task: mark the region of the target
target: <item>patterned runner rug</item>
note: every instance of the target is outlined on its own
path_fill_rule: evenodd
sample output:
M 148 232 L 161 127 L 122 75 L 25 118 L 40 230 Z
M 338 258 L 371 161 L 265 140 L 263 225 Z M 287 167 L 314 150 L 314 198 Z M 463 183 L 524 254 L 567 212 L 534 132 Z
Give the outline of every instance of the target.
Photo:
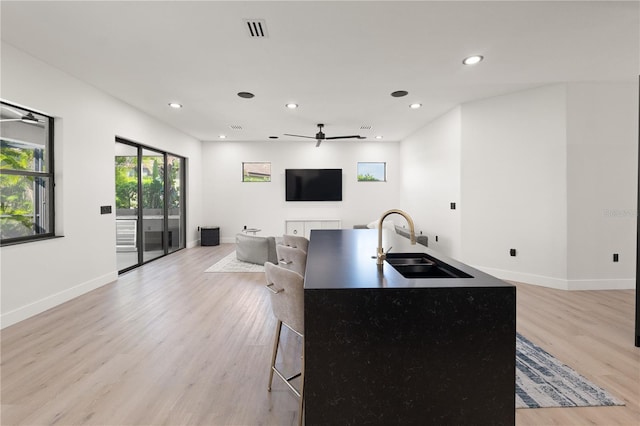
M 516 347 L 516 408 L 578 407 L 624 405 L 624 403 L 613 396 L 605 390 L 594 384 L 521 335 L 517 332 Z
M 207 272 L 264 272 L 264 266 L 256 264 L 249 263 L 237 260 L 235 251 L 234 251 L 228 255 L 204 271 Z

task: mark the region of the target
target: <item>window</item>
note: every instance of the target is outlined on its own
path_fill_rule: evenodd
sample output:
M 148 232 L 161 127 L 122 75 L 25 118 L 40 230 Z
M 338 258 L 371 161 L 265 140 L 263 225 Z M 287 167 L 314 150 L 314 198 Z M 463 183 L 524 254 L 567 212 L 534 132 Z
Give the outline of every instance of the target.
M 0 101 L 0 225 L 1 245 L 53 237 L 54 233 L 54 181 L 53 158 L 53 118 L 48 116 Z
M 267 162 L 243 162 L 243 182 L 271 182 L 271 163 Z
M 358 182 L 386 182 L 386 162 L 357 162 L 357 178 Z

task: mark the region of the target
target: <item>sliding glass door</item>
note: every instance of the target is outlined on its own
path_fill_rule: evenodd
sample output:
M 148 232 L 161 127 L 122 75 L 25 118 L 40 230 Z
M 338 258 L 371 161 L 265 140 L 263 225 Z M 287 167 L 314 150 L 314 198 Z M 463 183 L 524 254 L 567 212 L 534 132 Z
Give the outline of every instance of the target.
M 167 176 L 168 230 L 168 252 L 170 253 L 185 247 L 186 243 L 185 234 L 183 226 L 183 193 L 182 189 L 183 181 L 182 177 L 185 159 L 171 155 L 167 155 Z
M 185 158 L 146 147 L 121 139 L 116 140 L 116 249 L 118 261 L 118 271 L 123 272 L 144 263 L 185 247 L 184 226 L 185 215 L 184 188 Z
M 165 254 L 165 242 L 167 239 L 165 233 L 165 175 L 164 154 L 148 149 L 142 149 L 142 217 L 142 222 L 143 262 L 149 261 Z
M 136 147 L 116 142 L 115 170 L 116 182 L 116 243 L 117 265 L 119 271 L 128 269 L 139 264 L 138 223 L 138 190 L 139 186 L 138 169 L 138 151 Z

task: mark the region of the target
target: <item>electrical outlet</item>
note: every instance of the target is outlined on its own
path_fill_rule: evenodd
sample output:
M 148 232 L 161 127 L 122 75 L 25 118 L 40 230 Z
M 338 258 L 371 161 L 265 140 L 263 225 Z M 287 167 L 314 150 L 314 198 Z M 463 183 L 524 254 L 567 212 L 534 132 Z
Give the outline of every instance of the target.
M 619 261 L 619 257 L 618 253 L 614 253 L 613 256 L 613 262 L 617 262 Z
M 436 234 L 435 239 L 435 241 L 438 242 L 438 238 L 439 238 Z
M 450 208 L 453 210 L 457 209 L 456 208 L 456 204 L 455 202 L 451 202 L 450 204 Z
M 510 249 L 510 256 L 515 257 L 516 255 L 516 249 Z

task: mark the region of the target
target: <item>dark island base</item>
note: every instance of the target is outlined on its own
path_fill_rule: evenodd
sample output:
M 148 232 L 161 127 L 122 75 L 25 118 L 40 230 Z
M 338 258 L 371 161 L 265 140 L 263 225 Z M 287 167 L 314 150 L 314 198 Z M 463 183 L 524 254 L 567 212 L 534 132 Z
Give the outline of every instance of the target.
M 515 425 L 515 287 L 455 287 L 454 288 L 310 289 L 305 291 L 305 334 L 314 338 L 305 339 L 305 417 L 307 425 L 473 425 L 483 424 Z

